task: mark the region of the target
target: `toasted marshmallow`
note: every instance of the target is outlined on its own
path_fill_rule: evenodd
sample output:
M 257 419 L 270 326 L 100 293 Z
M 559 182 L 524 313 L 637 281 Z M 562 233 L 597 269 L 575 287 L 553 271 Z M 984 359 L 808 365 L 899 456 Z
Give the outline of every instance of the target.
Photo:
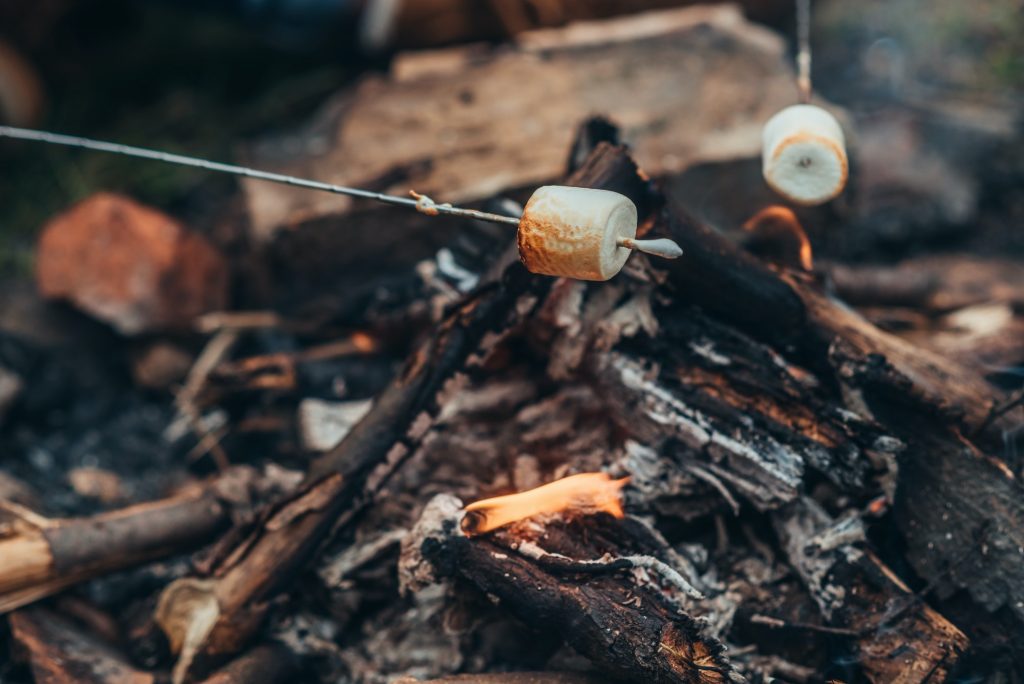
M 823 204 L 841 193 L 845 186 L 848 174 L 848 162 L 842 129 L 835 117 L 824 109 L 811 105 L 795 105 L 782 110 L 769 120 L 763 130 L 763 175 L 770 187 L 785 198 L 797 204 L 808 206 Z
M 520 258 L 529 271 L 535 273 L 595 281 L 608 280 L 620 271 L 630 254 L 630 249 L 620 245 L 620 241 L 633 239 L 636 233 L 638 218 L 636 206 L 626 197 L 613 191 L 562 186 L 543 186 L 533 194 L 526 206 L 518 230 L 518 246 Z

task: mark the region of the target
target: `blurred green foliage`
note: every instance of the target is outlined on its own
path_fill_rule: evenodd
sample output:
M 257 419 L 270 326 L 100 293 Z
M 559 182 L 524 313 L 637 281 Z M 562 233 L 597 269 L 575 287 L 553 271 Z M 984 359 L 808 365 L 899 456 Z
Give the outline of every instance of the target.
M 954 97 L 994 99 L 1010 95 L 1017 98 L 1024 96 L 1024 0 L 860 0 L 856 2 L 829 0 L 814 3 L 818 9 L 815 26 L 820 32 L 815 42 L 819 50 L 827 49 L 835 54 L 854 52 L 865 56 L 864 48 L 874 41 L 886 40 L 892 67 L 907 86 L 933 89 Z
M 244 139 L 288 126 L 309 114 L 326 96 L 345 85 L 353 70 L 343 60 L 344 49 L 319 48 L 301 52 L 277 48 L 257 32 L 224 16 L 157 3 L 127 2 L 80 2 L 53 28 L 44 45 L 25 54 L 43 76 L 48 101 L 44 127 L 52 130 L 230 161 Z M 98 190 L 118 191 L 174 212 L 202 186 L 205 194 L 222 192 L 227 197 L 235 183 L 234 179 L 169 165 L 36 144 L 0 141 L 0 274 L 25 273 L 30 268 L 34 236 L 49 217 Z

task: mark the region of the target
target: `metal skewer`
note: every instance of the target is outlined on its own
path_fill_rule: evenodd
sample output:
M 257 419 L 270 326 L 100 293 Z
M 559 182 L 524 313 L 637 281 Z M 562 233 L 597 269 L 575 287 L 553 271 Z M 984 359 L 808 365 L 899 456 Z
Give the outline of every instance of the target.
M 797 38 L 798 44 L 797 65 L 798 69 L 797 84 L 801 103 L 806 104 L 811 102 L 812 93 L 811 70 L 811 47 L 810 43 L 811 23 L 811 15 L 810 0 L 796 0 L 797 28 Z
M 427 215 L 439 214 L 469 218 L 493 223 L 518 226 L 521 218 L 454 206 L 448 203 L 438 204 L 426 196 L 412 192 L 409 198 L 270 172 L 151 149 L 31 129 L 7 126 L 0 126 L 0 137 L 53 144 L 157 161 L 287 185 L 377 201 L 387 204 L 409 207 Z M 622 247 L 666 258 L 675 258 L 683 252 L 676 246 L 674 250 L 666 246 L 669 240 L 640 240 L 622 239 L 617 242 Z

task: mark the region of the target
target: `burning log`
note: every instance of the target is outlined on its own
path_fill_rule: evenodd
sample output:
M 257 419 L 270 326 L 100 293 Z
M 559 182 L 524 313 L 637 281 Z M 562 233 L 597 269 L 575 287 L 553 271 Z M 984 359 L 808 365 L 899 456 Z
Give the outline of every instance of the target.
M 942 413 L 968 430 L 985 424 L 989 411 L 1001 401 L 1000 392 L 980 379 L 976 373 L 875 328 L 853 311 L 822 293 L 810 278 L 791 272 L 776 273 L 724 238 L 686 216 L 662 212 L 660 231 L 677 241 L 688 256 L 686 267 L 670 269 L 669 276 L 679 290 L 681 299 L 697 304 L 704 310 L 776 348 L 792 350 L 789 354 L 805 360 L 813 371 L 839 378 L 846 386 L 870 386 L 875 392 L 890 392 L 923 410 Z
M 523 622 L 538 629 L 552 628 L 568 643 L 610 673 L 629 681 L 706 683 L 738 680 L 723 652 L 722 645 L 684 611 L 678 597 L 680 587 L 669 580 L 669 589 L 662 588 L 653 572 L 649 575 L 640 568 L 666 566 L 668 575 L 678 574 L 659 559 L 652 557 L 642 566 L 635 560 L 620 562 L 608 556 L 624 555 L 623 544 L 645 545 L 636 530 L 645 529 L 640 524 L 607 529 L 594 519 L 579 523 L 587 530 L 549 526 L 528 530 L 523 526 L 484 537 L 468 537 L 459 529 L 464 526 L 462 504 L 452 496 L 439 495 L 427 506 L 419 522 L 404 541 L 400 570 L 404 590 L 415 590 L 440 579 L 464 579 L 494 598 Z M 535 496 L 526 499 L 539 511 L 551 508 Z M 606 485 L 598 481 L 595 496 L 602 497 Z M 627 579 L 617 573 L 624 570 L 633 571 Z M 700 595 L 690 587 L 689 596 Z M 578 557 L 601 559 L 579 561 Z
M 8 516 L 4 537 L 0 539 L 0 613 L 7 612 L 88 579 L 201 545 L 228 524 L 230 511 L 219 496 L 215 484 L 191 493 L 84 518 L 50 520 L 9 502 L 3 507 Z
M 206 577 L 181 579 L 166 588 L 155 616 L 180 656 L 174 675 L 179 682 L 238 651 L 259 628 L 274 596 L 282 591 L 330 533 L 351 522 L 369 504 L 392 473 L 405 462 L 427 436 L 442 407 L 506 336 L 526 318 L 552 283 L 550 279 L 531 277 L 509 251 L 489 278 L 447 316 L 431 337 L 413 353 L 399 377 L 378 397 L 372 409 L 333 451 L 326 453 L 313 464 L 300 491 L 265 511 L 253 530 L 238 529 L 226 538 L 207 566 Z M 645 217 L 651 210 L 647 180 L 638 177 L 635 164 L 618 148 L 602 144 L 569 179 L 569 184 L 612 190 L 631 198 Z

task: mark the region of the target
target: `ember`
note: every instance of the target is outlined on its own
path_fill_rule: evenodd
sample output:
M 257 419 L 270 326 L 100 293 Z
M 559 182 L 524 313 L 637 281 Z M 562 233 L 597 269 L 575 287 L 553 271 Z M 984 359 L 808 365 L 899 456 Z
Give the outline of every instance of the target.
M 617 518 L 623 517 L 620 491 L 629 481 L 629 477 L 613 479 L 605 473 L 582 473 L 573 475 L 525 492 L 482 500 L 466 506 L 462 526 L 463 531 L 471 535 L 485 533 L 511 523 L 538 515 L 559 513 L 568 511 L 586 514 L 605 512 Z

